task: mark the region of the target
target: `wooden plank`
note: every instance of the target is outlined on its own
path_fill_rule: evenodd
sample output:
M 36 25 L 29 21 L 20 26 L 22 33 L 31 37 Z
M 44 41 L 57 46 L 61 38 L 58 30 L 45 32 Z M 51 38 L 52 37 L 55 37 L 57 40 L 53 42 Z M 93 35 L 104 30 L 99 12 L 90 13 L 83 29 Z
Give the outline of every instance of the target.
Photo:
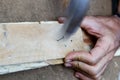
M 79 29 L 77 33 L 68 40 L 66 41 L 60 40 L 62 41 L 58 41 L 58 36 L 59 31 L 62 26 L 63 25 L 53 21 L 49 21 L 51 22 L 33 22 L 15 23 L 1 23 L 0 26 L 0 53 L 0 74 L 5 74 L 20 71 L 32 69 L 44 67 L 50 65 L 61 64 L 63 63 L 63 59 L 67 54 L 68 52 L 73 51 L 73 49 L 77 51 L 80 50 L 90 50 L 90 45 L 92 44 L 89 38 L 90 37 L 86 35 Z M 120 49 L 119 49 L 116 54 L 116 55 L 120 55 Z M 86 41 L 87 39 L 87 43 Z
M 59 38 L 58 36 L 61 34 L 59 32 L 62 26 L 63 25 L 56 22 L 45 22 L 40 23 L 40 24 L 36 22 L 36 23 L 27 24 L 23 23 L 18 24 L 14 23 L 1 23 L 0 26 L 0 53 L 0 65 L 5 65 L 16 64 L 30 62 L 45 61 L 43 60 L 53 59 L 64 58 L 68 52 L 75 50 L 76 51 L 81 50 L 85 50 L 90 49 L 86 47 L 83 41 L 82 33 L 81 29 L 78 30 L 76 34 L 72 36 L 69 40 L 59 41 L 58 42 Z
M 57 59 L 53 60 L 41 61 L 29 63 L 18 64 L 8 65 L 4 66 L 0 66 L 0 75 L 11 73 L 22 71 L 24 71 L 32 69 L 40 68 L 45 67 L 51 65 L 63 64 L 63 59 Z

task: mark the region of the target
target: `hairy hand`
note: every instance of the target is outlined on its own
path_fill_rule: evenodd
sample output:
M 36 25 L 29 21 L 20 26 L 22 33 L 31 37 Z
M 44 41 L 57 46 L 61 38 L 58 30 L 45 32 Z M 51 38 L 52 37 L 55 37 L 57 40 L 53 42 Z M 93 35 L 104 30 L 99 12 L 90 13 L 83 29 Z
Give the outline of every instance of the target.
M 97 39 L 97 41 L 94 47 L 90 52 L 82 51 L 75 52 L 71 52 L 66 56 L 65 61 L 65 65 L 66 67 L 70 67 L 74 69 L 75 69 L 76 73 L 75 74 L 76 77 L 83 80 L 100 80 L 101 77 L 108 64 L 113 57 L 120 44 L 119 45 L 120 37 L 120 22 L 119 18 L 115 16 L 109 17 L 100 17 L 86 16 L 81 25 L 81 29 L 82 28 L 88 32 L 90 34 L 96 37 Z M 62 22 L 63 22 L 63 18 L 60 18 L 59 21 Z

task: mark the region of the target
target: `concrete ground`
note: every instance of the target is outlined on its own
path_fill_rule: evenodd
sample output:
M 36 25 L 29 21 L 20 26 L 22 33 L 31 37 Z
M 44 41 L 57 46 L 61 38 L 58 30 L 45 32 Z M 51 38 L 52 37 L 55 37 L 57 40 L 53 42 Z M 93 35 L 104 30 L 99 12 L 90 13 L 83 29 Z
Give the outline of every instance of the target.
M 64 0 L 0 0 L 0 22 L 17 22 L 32 21 L 36 21 L 51 20 L 55 20 L 60 16 L 64 16 L 64 12 L 65 8 L 63 1 Z M 56 66 L 51 66 L 39 69 L 32 70 L 20 72 L 0 76 L 0 80 L 77 80 L 73 75 L 74 71 L 70 69 L 66 68 L 62 65 L 58 65 Z M 106 16 L 107 15 L 111 15 L 111 4 L 110 0 L 91 0 L 90 5 L 90 10 L 88 11 L 88 15 L 102 15 Z M 104 74 L 104 76 L 102 80 L 118 80 L 118 76 L 120 69 L 120 57 L 115 57 L 117 58 L 114 58 L 106 70 Z
M 0 76 L 0 80 L 77 80 L 73 75 L 74 71 L 70 69 L 66 68 L 62 65 L 58 65 L 56 66 L 51 66 L 43 68 L 32 70 L 19 72 L 11 74 L 4 75 Z M 117 57 L 113 59 L 111 63 L 110 63 L 103 76 L 103 79 L 101 80 L 119 80 L 118 77 L 118 75 L 120 71 L 120 57 Z

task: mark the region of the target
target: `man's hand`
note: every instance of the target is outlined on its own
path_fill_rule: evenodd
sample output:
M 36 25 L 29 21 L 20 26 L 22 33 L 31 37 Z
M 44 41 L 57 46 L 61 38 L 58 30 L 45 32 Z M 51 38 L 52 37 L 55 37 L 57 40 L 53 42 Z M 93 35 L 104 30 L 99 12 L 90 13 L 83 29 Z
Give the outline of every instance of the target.
M 66 67 L 70 67 L 74 69 L 75 69 L 76 73 L 75 74 L 76 77 L 83 80 L 100 80 L 102 74 L 106 68 L 108 64 L 113 57 L 120 44 L 120 22 L 119 18 L 115 16 L 111 17 L 97 17 L 87 16 L 83 21 L 81 25 L 81 28 L 85 30 L 90 34 L 96 37 L 97 37 L 97 41 L 95 46 L 94 47 L 90 52 L 82 51 L 75 52 L 71 52 L 66 56 L 65 61 L 65 65 Z M 63 18 L 60 18 L 59 21 L 62 22 L 63 22 Z

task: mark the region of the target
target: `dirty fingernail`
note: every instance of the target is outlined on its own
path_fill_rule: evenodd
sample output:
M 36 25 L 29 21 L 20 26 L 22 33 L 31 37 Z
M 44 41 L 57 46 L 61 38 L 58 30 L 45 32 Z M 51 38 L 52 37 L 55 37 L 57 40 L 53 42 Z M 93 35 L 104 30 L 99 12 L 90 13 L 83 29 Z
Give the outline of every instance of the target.
M 65 66 L 67 67 L 71 67 L 73 66 L 69 63 L 65 63 Z
M 65 62 L 71 62 L 71 60 L 65 60 Z
M 75 75 L 78 79 L 80 77 L 78 73 L 75 74 Z
M 64 23 L 65 19 L 65 17 L 59 17 L 58 19 L 59 23 Z

